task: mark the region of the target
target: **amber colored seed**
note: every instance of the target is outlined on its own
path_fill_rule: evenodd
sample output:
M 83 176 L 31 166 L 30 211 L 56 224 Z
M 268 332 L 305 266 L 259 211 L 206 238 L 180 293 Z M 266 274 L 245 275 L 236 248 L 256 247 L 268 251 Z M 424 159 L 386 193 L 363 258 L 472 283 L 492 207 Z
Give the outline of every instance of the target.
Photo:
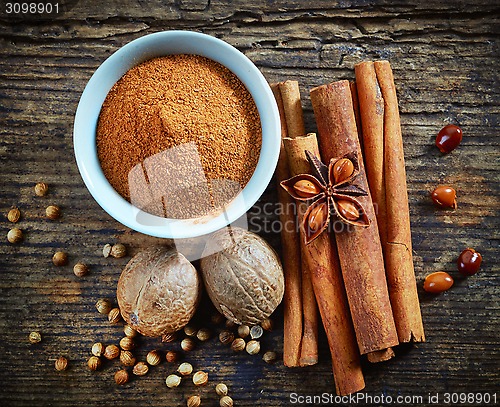
M 139 376 L 143 376 L 147 374 L 149 369 L 148 365 L 144 362 L 138 362 L 133 368 L 132 374 Z
M 228 388 L 226 384 L 224 383 L 218 383 L 215 388 L 216 393 L 221 397 L 227 395 L 228 393 Z
M 244 339 L 242 338 L 235 338 L 231 345 L 232 350 L 237 351 L 242 351 L 245 349 L 246 345 L 246 343 Z
M 129 325 L 127 323 L 124 327 L 124 332 L 127 337 L 133 338 L 137 336 L 138 334 L 138 332 L 133 328 Z
M 277 358 L 277 354 L 275 352 L 271 351 L 266 351 L 268 352 L 265 352 L 262 358 L 266 363 L 271 364 L 275 362 Z
M 131 350 L 135 348 L 135 343 L 132 338 L 125 336 L 120 341 L 120 347 L 124 350 Z
M 308 226 L 309 230 L 313 233 L 319 230 L 324 224 L 327 218 L 328 212 L 328 205 L 325 203 L 321 203 L 311 210 L 308 220 Z
M 187 407 L 199 407 L 201 404 L 201 398 L 197 395 L 192 395 L 194 396 L 190 396 L 187 401 Z
M 450 152 L 456 148 L 462 140 L 463 133 L 461 128 L 455 125 L 451 124 L 442 128 L 439 132 L 436 138 L 435 144 L 441 152 L 445 154 Z
M 63 371 L 67 369 L 68 364 L 68 360 L 64 357 L 63 358 L 62 356 L 55 360 L 55 369 L 58 371 Z
M 181 377 L 177 375 L 173 374 L 170 374 L 166 379 L 166 383 L 167 387 L 171 388 L 178 387 L 181 382 Z
M 227 396 L 223 396 L 220 400 L 219 403 L 221 407 L 233 407 L 233 402 L 232 398 L 226 395 Z
M 103 355 L 105 346 L 102 343 L 98 342 L 99 343 L 95 343 L 92 345 L 91 352 L 94 356 L 99 357 Z
M 203 386 L 207 384 L 208 382 L 208 373 L 207 373 L 203 371 L 199 371 L 194 374 L 192 379 L 193 383 L 197 386 Z
M 59 206 L 51 205 L 46 208 L 46 214 L 47 218 L 52 219 L 50 220 L 55 220 L 59 218 L 60 218 L 61 214 Z
M 456 192 L 452 187 L 446 186 L 439 186 L 435 189 L 434 189 L 431 195 L 434 204 L 440 207 L 445 208 L 450 208 L 457 209 Z
M 68 261 L 68 256 L 65 252 L 57 251 L 53 256 L 52 260 L 54 265 L 57 266 L 63 266 L 67 265 Z
M 200 328 L 202 329 L 199 329 L 196 335 L 197 339 L 203 342 L 208 340 L 211 336 L 211 333 L 209 329 L 205 328 Z
M 73 270 L 74 274 L 78 277 L 82 277 L 88 274 L 89 269 L 88 268 L 85 264 L 79 262 L 74 265 Z
M 121 351 L 120 354 L 120 361 L 123 365 L 128 366 L 134 366 L 136 362 L 136 359 L 132 353 L 133 352 L 127 351 Z
M 246 350 L 250 355 L 254 355 L 260 352 L 260 342 L 256 340 L 250 340 L 246 345 Z
M 110 300 L 103 298 L 97 301 L 95 305 L 98 312 L 105 315 L 109 314 L 112 308 L 112 305 Z
M 91 356 L 88 360 L 88 362 L 87 363 L 90 370 L 94 371 L 98 370 L 101 366 L 102 363 L 100 358 L 96 356 Z
M 333 173 L 335 184 L 337 184 L 346 180 L 353 174 L 354 170 L 354 166 L 352 161 L 346 158 L 342 158 L 335 163 L 333 167 Z
M 14 223 L 18 222 L 21 216 L 21 213 L 19 209 L 17 208 L 12 208 L 8 213 L 7 217 L 10 222 Z
M 118 370 L 115 374 L 114 377 L 116 384 L 121 385 L 122 385 L 128 382 L 129 380 L 129 373 L 124 369 L 120 369 L 122 370 Z
M 435 272 L 430 274 L 426 276 L 423 287 L 425 291 L 432 293 L 440 293 L 449 289 L 453 285 L 454 281 L 452 277 L 448 273 L 440 271 L 441 272 Z
M 116 258 L 121 258 L 125 256 L 126 256 L 127 252 L 126 248 L 123 244 L 119 243 L 112 246 L 109 254 L 113 257 Z
M 273 321 L 269 318 L 265 318 L 260 324 L 260 325 L 264 330 L 268 331 L 272 331 L 273 327 Z
M 116 324 L 120 322 L 121 318 L 120 312 L 119 308 L 114 308 L 110 310 L 108 314 L 108 319 L 111 324 Z
M 21 242 L 23 239 L 23 235 L 22 231 L 18 228 L 13 228 L 8 232 L 7 237 L 7 239 L 10 243 L 15 244 Z
M 190 363 L 186 362 L 180 364 L 177 371 L 183 376 L 189 375 L 192 373 L 193 369 L 192 365 Z
M 293 187 L 297 195 L 304 198 L 310 198 L 318 194 L 320 191 L 319 187 L 312 182 L 312 181 L 304 179 L 305 180 L 300 180 L 294 183 Z
M 345 200 L 341 200 L 337 201 L 338 209 L 341 215 L 348 220 L 353 221 L 358 220 L 360 216 L 359 210 L 356 207 L 352 202 Z
M 234 339 L 234 335 L 231 331 L 225 330 L 224 330 L 220 332 L 219 337 L 220 342 L 224 345 L 228 345 L 231 344 Z
M 45 183 L 37 183 L 34 188 L 36 196 L 44 196 L 47 194 L 48 190 L 48 185 Z
M 193 350 L 195 347 L 195 343 L 193 339 L 189 338 L 186 338 L 181 341 L 181 349 L 188 352 Z
M 159 351 L 157 350 L 153 350 L 147 353 L 146 359 L 147 363 L 151 365 L 152 366 L 157 366 L 161 361 L 161 356 Z
M 198 330 L 195 326 L 191 325 L 186 325 L 184 328 L 184 332 L 187 336 L 194 337 L 196 336 Z
M 110 360 L 114 359 L 120 356 L 120 351 L 119 347 L 113 344 L 106 346 L 103 356 L 107 359 Z
M 457 265 L 458 271 L 462 274 L 466 276 L 470 276 L 475 274 L 478 272 L 482 262 L 482 255 L 478 252 L 472 248 L 468 248 L 462 251 L 457 260 Z
M 178 353 L 174 351 L 168 351 L 166 354 L 166 361 L 170 363 L 176 362 L 178 359 Z
M 250 333 L 250 328 L 246 325 L 240 325 L 238 328 L 238 335 L 242 338 L 246 338 Z

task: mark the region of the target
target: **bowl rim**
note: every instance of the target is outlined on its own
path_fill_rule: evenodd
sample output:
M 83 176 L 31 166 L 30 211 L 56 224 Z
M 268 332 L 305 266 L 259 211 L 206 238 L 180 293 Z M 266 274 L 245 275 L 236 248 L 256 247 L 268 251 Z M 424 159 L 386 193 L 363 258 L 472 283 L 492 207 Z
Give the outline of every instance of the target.
M 191 238 L 206 235 L 237 221 L 251 208 L 264 192 L 272 178 L 278 159 L 281 141 L 281 128 L 278 108 L 270 86 L 260 71 L 251 60 L 233 46 L 220 39 L 199 32 L 179 30 L 168 30 L 145 35 L 125 44 L 106 59 L 96 70 L 86 85 L 79 101 L 75 116 L 73 131 L 74 154 L 80 174 L 88 190 L 100 206 L 114 219 L 133 230 L 155 237 L 176 239 Z M 97 154 L 96 136 L 97 122 L 103 102 L 112 86 L 126 71 L 151 58 L 182 53 L 205 56 L 222 64 L 237 76 L 247 88 L 257 106 L 261 122 L 262 136 L 261 152 L 254 173 L 247 184 L 219 215 L 192 219 L 175 219 L 156 216 L 137 208 L 121 196 L 111 185 L 103 173 Z M 187 46 L 189 52 L 159 52 L 165 49 L 184 49 L 186 40 L 191 44 Z

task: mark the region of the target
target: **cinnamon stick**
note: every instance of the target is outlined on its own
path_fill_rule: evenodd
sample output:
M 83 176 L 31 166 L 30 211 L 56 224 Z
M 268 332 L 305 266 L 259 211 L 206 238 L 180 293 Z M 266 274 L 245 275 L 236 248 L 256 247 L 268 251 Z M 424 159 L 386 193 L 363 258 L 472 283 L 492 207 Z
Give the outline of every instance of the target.
M 302 255 L 308 264 L 315 295 L 331 353 L 333 371 L 337 395 L 346 395 L 362 390 L 365 385 L 360 363 L 359 352 L 356 342 L 343 282 L 336 246 L 329 233 L 326 231 L 308 245 L 304 244 L 303 235 L 301 241 L 303 246 Z M 292 176 L 311 172 L 305 153 L 306 149 L 319 156 L 317 140 L 315 134 L 293 139 L 289 138 L 283 140 L 288 157 Z M 303 216 L 304 209 L 302 208 L 299 216 Z
M 358 137 L 349 82 L 345 80 L 311 89 L 311 99 L 319 133 L 321 157 L 327 164 L 331 159 L 348 153 L 357 152 L 359 158 L 359 170 L 358 183 L 369 195 L 358 197 L 371 223 L 367 228 L 355 227 L 335 234 L 344 282 L 358 344 L 361 354 L 383 350 L 398 344 L 398 338 L 392 313 L 387 286 L 384 267 L 384 261 L 377 224 L 366 177 Z
M 276 173 L 276 177 L 279 203 L 281 207 L 280 215 L 281 229 L 281 237 L 283 266 L 285 278 L 284 305 L 284 331 L 283 360 L 286 367 L 297 367 L 300 363 L 300 355 L 302 338 L 303 314 L 301 282 L 301 266 L 300 241 L 295 213 L 295 204 L 289 194 L 280 187 L 279 183 L 290 177 L 287 157 L 282 141 Z M 281 133 L 282 139 L 288 136 L 284 107 L 279 84 L 272 84 L 271 88 L 277 102 L 281 120 Z
M 303 335 L 301 343 L 301 353 L 299 362 L 300 366 L 306 366 L 316 364 L 318 360 L 318 345 L 317 341 L 318 329 L 318 311 L 308 266 L 306 262 L 302 260 L 302 296 L 303 318 Z M 285 117 L 288 133 L 288 137 L 293 138 L 304 135 L 305 131 L 298 81 L 288 81 L 279 83 L 279 88 L 284 107 Z
M 377 80 L 380 86 L 384 105 L 384 162 L 386 217 L 385 258 L 386 270 L 392 307 L 400 342 L 425 342 L 425 337 L 418 296 L 412 256 L 412 246 L 408 199 L 403 145 L 397 97 L 392 70 L 388 61 L 376 61 L 374 65 Z

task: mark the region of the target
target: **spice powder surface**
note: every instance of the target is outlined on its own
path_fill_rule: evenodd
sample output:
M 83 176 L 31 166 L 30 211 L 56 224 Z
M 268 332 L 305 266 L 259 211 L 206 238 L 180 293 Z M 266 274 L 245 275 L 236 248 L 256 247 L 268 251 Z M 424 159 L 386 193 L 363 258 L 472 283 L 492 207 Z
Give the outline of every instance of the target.
M 155 215 L 172 218 L 196 218 L 219 211 L 234 198 L 249 181 L 255 169 L 260 155 L 262 135 L 258 111 L 250 94 L 241 81 L 231 72 L 220 64 L 204 57 L 192 55 L 173 55 L 149 60 L 131 69 L 112 87 L 103 104 L 97 125 L 97 152 L 103 172 L 110 183 L 119 194 L 136 206 Z

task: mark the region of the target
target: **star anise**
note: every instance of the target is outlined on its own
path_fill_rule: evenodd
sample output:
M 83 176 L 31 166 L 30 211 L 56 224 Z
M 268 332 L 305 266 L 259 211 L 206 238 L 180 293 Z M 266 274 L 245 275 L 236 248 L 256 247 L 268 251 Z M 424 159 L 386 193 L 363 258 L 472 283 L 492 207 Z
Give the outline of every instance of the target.
M 310 203 L 304 215 L 300 226 L 304 233 L 306 245 L 318 237 L 329 225 L 333 214 L 345 224 L 362 227 L 368 227 L 370 222 L 362 205 L 355 197 L 360 196 L 366 196 L 367 192 L 354 183 L 359 173 L 359 163 L 355 152 L 347 154 L 343 157 L 331 159 L 328 167 L 324 164 L 312 152 L 306 151 L 306 155 L 313 171 L 314 175 L 306 174 L 300 174 L 282 182 L 281 185 L 294 199 Z

